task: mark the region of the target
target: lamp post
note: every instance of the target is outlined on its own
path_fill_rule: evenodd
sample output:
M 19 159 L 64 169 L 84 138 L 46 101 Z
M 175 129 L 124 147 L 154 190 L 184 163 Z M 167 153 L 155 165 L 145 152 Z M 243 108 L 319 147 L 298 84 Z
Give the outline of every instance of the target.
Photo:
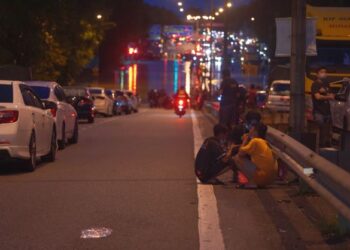
M 224 40 L 223 57 L 223 66 L 222 64 L 223 69 L 228 69 L 230 64 L 228 54 L 228 18 L 227 14 L 225 12 L 223 19 L 224 17 Z M 227 8 L 231 8 L 232 7 L 232 3 L 227 0 L 225 0 L 225 5 Z M 220 12 L 222 13 L 223 12 L 222 8 L 220 8 L 219 11 Z M 221 9 L 222 11 L 220 11 Z

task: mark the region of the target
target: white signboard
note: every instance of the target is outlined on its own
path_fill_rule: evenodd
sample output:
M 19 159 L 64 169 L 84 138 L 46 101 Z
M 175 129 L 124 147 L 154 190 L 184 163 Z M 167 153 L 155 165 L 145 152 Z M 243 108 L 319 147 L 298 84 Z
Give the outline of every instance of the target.
M 276 50 L 275 57 L 291 57 L 291 42 L 292 26 L 292 22 L 291 18 L 276 18 L 277 36 Z M 306 56 L 317 56 L 316 33 L 316 19 L 312 18 L 308 18 L 306 26 Z

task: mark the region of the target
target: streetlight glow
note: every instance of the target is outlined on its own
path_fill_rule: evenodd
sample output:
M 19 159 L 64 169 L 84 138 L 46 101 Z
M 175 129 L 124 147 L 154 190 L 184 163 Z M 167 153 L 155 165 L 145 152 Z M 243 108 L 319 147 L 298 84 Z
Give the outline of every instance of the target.
M 184 12 L 184 8 L 180 8 L 179 10 L 180 12 Z
M 222 13 L 224 12 L 224 10 L 221 6 L 221 8 L 219 8 L 219 12 Z
M 101 14 L 97 14 L 96 18 L 99 20 L 103 19 L 102 18 L 102 15 Z
M 227 5 L 228 8 L 231 8 L 233 6 L 231 2 L 228 2 Z
M 215 12 L 215 16 L 219 16 L 219 12 Z
M 255 17 L 251 17 L 251 21 L 254 22 L 255 21 Z
M 183 6 L 183 3 L 182 2 L 178 2 L 178 6 Z

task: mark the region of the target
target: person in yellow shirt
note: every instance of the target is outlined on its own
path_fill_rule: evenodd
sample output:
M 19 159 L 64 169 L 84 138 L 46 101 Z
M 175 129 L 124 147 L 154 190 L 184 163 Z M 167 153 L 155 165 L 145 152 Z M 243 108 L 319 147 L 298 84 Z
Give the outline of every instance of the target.
M 267 131 L 267 126 L 262 123 L 256 123 L 250 130 L 248 134 L 244 137 L 242 146 L 240 148 L 238 155 L 234 158 L 236 165 L 241 172 L 248 178 L 249 182 L 246 187 L 265 187 L 273 183 L 277 175 L 277 162 L 274 156 L 271 148 L 268 143 L 265 139 Z

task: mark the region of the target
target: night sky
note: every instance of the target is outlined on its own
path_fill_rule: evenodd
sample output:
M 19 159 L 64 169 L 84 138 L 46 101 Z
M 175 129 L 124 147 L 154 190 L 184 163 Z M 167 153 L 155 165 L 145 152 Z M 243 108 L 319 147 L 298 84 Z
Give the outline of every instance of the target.
M 200 8 L 209 12 L 210 8 L 210 0 L 182 0 L 185 9 L 191 7 L 195 7 Z M 159 6 L 164 7 L 171 10 L 176 11 L 178 10 L 177 3 L 177 2 L 181 0 L 144 0 L 145 2 L 150 4 Z M 236 5 L 246 3 L 250 1 L 251 0 L 232 0 L 233 4 Z M 224 5 L 225 0 L 214 0 L 215 5 L 217 8 Z

